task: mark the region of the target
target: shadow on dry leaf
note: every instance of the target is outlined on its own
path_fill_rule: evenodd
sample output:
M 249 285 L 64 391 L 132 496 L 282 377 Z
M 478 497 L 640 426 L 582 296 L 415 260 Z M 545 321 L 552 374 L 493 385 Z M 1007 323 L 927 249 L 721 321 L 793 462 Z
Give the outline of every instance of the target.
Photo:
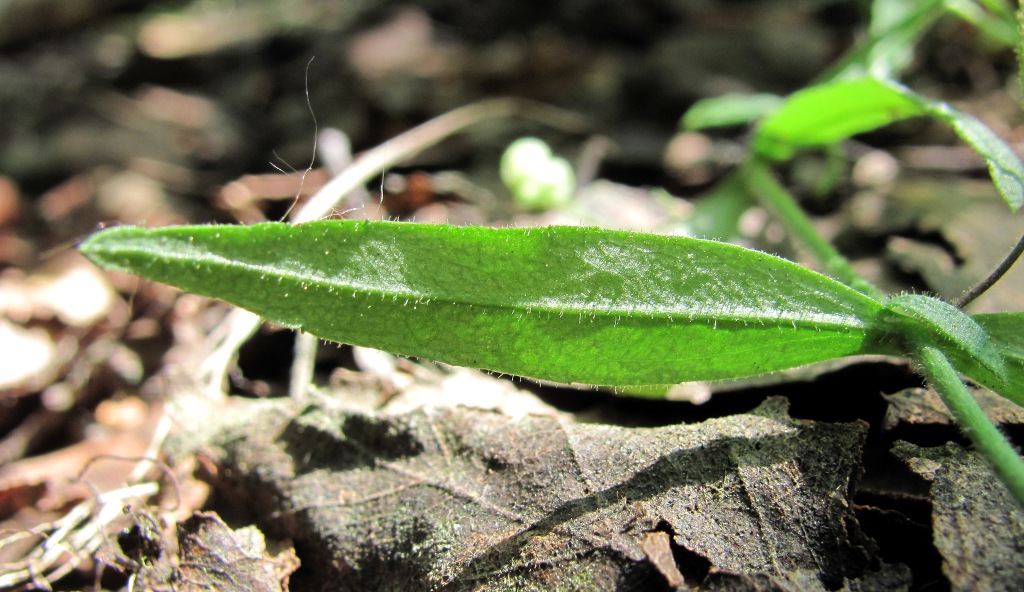
M 943 570 L 954 591 L 990 590 L 995 591 L 1015 591 L 1024 587 L 1024 510 L 1015 504 L 1007 490 L 979 453 L 968 451 L 953 442 L 941 447 L 925 448 L 899 441 L 892 451 L 915 472 L 932 482 L 932 519 L 935 545 L 943 557 Z
M 548 417 L 511 418 L 497 413 L 457 408 L 420 410 L 398 415 L 356 413 L 317 403 L 298 410 L 290 402 L 232 402 L 239 409 L 217 410 L 220 425 L 203 427 L 206 449 L 221 466 L 221 488 L 239 505 L 246 504 L 271 535 L 293 538 L 304 565 L 293 578 L 297 590 L 637 590 L 641 589 L 814 590 L 901 588 L 909 585 L 909 572 L 902 566 L 879 565 L 872 542 L 861 534 L 848 501 L 866 433 L 865 423 L 833 424 L 790 419 L 784 399 L 770 399 L 753 412 L 697 424 L 642 429 L 569 423 Z

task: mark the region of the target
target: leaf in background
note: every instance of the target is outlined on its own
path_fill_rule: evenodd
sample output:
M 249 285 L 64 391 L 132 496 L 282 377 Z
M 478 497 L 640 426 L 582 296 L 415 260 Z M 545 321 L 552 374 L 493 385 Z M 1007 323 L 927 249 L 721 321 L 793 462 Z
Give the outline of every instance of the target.
M 931 540 L 942 558 L 943 570 L 953 590 L 1011 590 L 1016 588 L 1024 569 L 1024 556 L 1021 552 L 1021 542 L 1024 538 L 1024 509 L 1017 503 L 981 453 L 967 450 L 954 443 L 932 448 L 923 448 L 899 440 L 893 447 L 892 454 L 906 463 L 910 469 L 931 483 Z
M 777 95 L 769 94 L 756 94 L 750 95 L 731 94 L 723 96 L 699 100 L 687 110 L 680 122 L 680 127 L 688 131 L 745 124 L 769 114 L 783 104 L 783 99 Z
M 783 160 L 791 158 L 797 150 L 831 144 L 860 133 L 867 132 L 900 120 L 925 114 L 919 102 L 875 79 L 863 78 L 822 84 L 798 91 L 789 97 L 784 105 L 765 118 L 758 130 L 753 145 L 754 152 L 771 160 Z
M 1024 41 L 1017 43 L 1015 48 L 1015 52 L 1018 64 L 1018 91 L 1024 95 L 1024 46 Z M 1020 39 L 1024 40 L 1024 4 L 1018 8 L 1016 15 L 1018 35 Z
M 177 571 L 175 590 L 182 592 L 196 592 L 214 589 L 224 592 L 280 592 L 288 590 L 289 577 L 299 566 L 299 560 L 292 546 L 270 552 L 263 534 L 254 525 L 233 530 L 214 512 L 196 512 L 177 526 L 180 567 Z
M 873 0 L 872 5 L 869 35 L 872 40 L 865 73 L 877 77 L 895 78 L 912 63 L 914 52 L 920 38 L 942 14 L 943 0 Z
M 1012 211 L 1016 212 L 1024 203 L 1024 166 L 1013 150 L 986 125 L 974 116 L 960 111 L 947 103 L 930 99 L 917 94 L 907 88 L 891 83 L 893 87 L 903 92 L 906 96 L 915 98 L 929 114 L 949 125 L 961 139 L 973 148 L 986 163 L 993 181 L 1002 196 Z
M 754 152 L 770 160 L 784 160 L 790 158 L 800 149 L 828 145 L 856 134 L 867 132 L 900 120 L 915 116 L 930 115 L 947 124 L 982 157 L 998 190 L 1013 212 L 1024 206 L 1024 165 L 1009 146 L 976 117 L 958 110 L 947 103 L 927 98 L 895 82 L 864 78 L 827 83 L 795 92 L 784 105 L 766 117 L 759 128 L 753 144 Z
M 1020 40 L 1013 12 L 1005 3 L 998 1 L 986 1 L 984 7 L 975 0 L 943 0 L 942 4 L 946 10 L 974 26 L 980 32 L 991 40 L 1003 46 L 1013 48 L 1019 44 Z
M 385 222 L 325 221 L 298 225 L 208 226 L 147 229 L 124 227 L 102 231 L 83 243 L 80 250 L 97 264 L 229 301 L 277 323 L 305 330 L 321 338 L 473 367 L 552 380 L 607 385 L 657 384 L 748 376 L 862 352 L 866 325 L 882 309 L 879 303 L 835 281 L 777 257 L 726 244 L 685 238 L 576 227 L 509 228 L 457 227 Z
M 752 205 L 753 199 L 738 175 L 733 174 L 706 193 L 696 202 L 686 222 L 685 228 L 688 235 L 700 238 L 730 242 L 736 242 L 740 235 L 738 227 L 741 217 Z

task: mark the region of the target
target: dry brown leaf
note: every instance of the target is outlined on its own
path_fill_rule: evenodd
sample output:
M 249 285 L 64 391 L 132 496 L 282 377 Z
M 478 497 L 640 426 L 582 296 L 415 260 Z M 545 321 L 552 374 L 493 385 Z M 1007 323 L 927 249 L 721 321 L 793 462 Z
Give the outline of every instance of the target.
M 178 526 L 179 560 L 179 576 L 175 589 L 182 592 L 218 590 L 224 592 L 279 592 L 288 590 L 289 575 L 300 565 L 293 549 L 289 546 L 274 553 L 268 551 L 263 534 L 253 526 L 232 530 L 215 513 L 197 513 Z
M 903 424 L 923 425 L 927 424 L 954 425 L 954 421 L 948 410 L 936 392 L 929 388 L 910 388 L 888 395 L 882 395 L 889 404 L 882 425 L 883 430 L 891 430 Z M 972 388 L 971 392 L 985 411 L 986 415 L 996 423 L 1018 425 L 1024 424 L 1024 409 L 1005 398 L 985 389 Z
M 862 424 L 826 424 L 789 419 L 784 399 L 773 399 L 751 414 L 712 420 L 698 425 L 640 429 L 568 423 L 549 417 L 510 418 L 497 413 L 462 409 L 423 409 L 399 415 L 357 413 L 315 405 L 299 410 L 284 402 L 237 403 L 218 412 L 227 424 L 202 426 L 206 434 L 183 434 L 183 440 L 204 441 L 223 467 L 221 486 L 235 502 L 244 504 L 307 549 L 302 584 L 309 590 L 494 590 L 536 588 L 548 590 L 634 590 L 665 578 L 667 567 L 655 568 L 644 545 L 651 531 L 670 533 L 673 552 L 698 560 L 677 567 L 688 582 L 698 582 L 710 572 L 769 578 L 791 591 L 836 589 L 879 578 L 908 584 L 906 569 L 878 564 L 850 509 L 851 477 L 857 473 L 866 427 Z M 703 573 L 691 566 L 703 562 Z
M 980 454 L 968 451 L 952 442 L 943 447 L 923 448 L 904 442 L 898 442 L 892 451 L 915 472 L 932 482 L 932 515 L 934 544 L 943 557 L 943 569 L 954 591 L 1016 591 L 1024 589 L 1024 509 L 1017 505 L 1011 495 Z

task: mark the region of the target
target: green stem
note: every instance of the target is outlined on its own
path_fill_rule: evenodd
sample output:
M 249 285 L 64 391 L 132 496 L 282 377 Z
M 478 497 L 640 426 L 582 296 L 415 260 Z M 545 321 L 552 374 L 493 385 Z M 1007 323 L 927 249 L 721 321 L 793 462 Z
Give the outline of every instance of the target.
M 917 39 L 935 23 L 943 14 L 941 7 L 943 0 L 927 0 L 920 2 L 897 22 L 890 23 L 886 30 L 874 30 L 823 72 L 814 78 L 814 84 L 836 80 L 852 71 L 862 73 L 859 69 L 873 66 L 871 58 L 879 46 L 903 41 L 908 45 L 916 45 Z M 888 72 L 893 78 L 898 78 L 899 72 Z
M 809 219 L 791 195 L 776 180 L 765 163 L 758 159 L 750 158 L 740 167 L 740 174 L 744 181 L 747 189 L 769 213 L 783 224 L 790 235 L 805 246 L 824 268 L 825 273 L 837 279 L 843 283 L 875 299 L 881 299 L 885 296 L 882 291 L 856 273 L 848 261 L 827 241 L 820 236 Z
M 1016 19 L 1013 10 L 1008 7 L 1005 3 L 999 0 L 979 0 L 979 3 L 986 7 L 990 11 L 995 14 L 1004 19 L 1011 20 Z
M 926 377 L 975 446 L 989 462 L 1020 505 L 1024 508 L 1024 461 L 1005 436 L 988 418 L 978 403 L 971 395 L 944 354 L 937 348 L 927 343 L 918 347 L 915 358 Z

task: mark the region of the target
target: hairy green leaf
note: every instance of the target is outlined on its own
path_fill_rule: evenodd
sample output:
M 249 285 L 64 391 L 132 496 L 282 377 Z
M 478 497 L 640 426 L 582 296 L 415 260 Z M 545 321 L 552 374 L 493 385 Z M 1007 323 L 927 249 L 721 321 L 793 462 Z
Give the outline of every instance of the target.
M 869 340 L 875 341 L 871 349 L 881 351 L 890 348 L 889 353 L 909 355 L 923 344 L 931 344 L 940 349 L 957 371 L 982 385 L 1020 405 L 1024 404 L 1024 313 L 1005 313 L 969 316 L 954 306 L 936 298 L 920 295 L 900 295 L 888 300 L 877 320 L 869 329 Z
M 1002 375 L 1005 371 L 1002 357 L 985 330 L 973 319 L 955 306 L 933 297 L 914 294 L 905 294 L 890 298 L 885 304 L 882 319 L 891 324 L 901 325 L 897 332 L 921 343 L 935 343 L 948 356 L 954 352 L 959 356 L 973 359 L 992 373 Z
M 151 229 L 124 227 L 101 231 L 81 245 L 82 252 L 97 264 L 229 301 L 273 321 L 329 339 L 457 364 L 552 380 L 607 385 L 660 384 L 753 375 L 862 352 L 867 324 L 881 311 L 881 304 L 827 277 L 779 258 L 727 244 L 685 238 L 576 227 L 508 228 L 457 227 L 385 222 L 327 221 L 295 225 L 209 226 Z
M 990 371 L 970 355 L 946 354 L 958 371 L 993 391 L 1013 401 L 1019 405 L 1024 406 L 1024 313 L 1012 313 L 980 314 L 971 317 L 987 334 L 1003 362 L 1003 372 L 999 374 Z
M 680 127 L 688 131 L 745 124 L 769 114 L 784 103 L 781 97 L 771 94 L 756 94 L 750 95 L 730 94 L 722 96 L 700 100 L 690 107 L 684 115 L 680 122 Z

